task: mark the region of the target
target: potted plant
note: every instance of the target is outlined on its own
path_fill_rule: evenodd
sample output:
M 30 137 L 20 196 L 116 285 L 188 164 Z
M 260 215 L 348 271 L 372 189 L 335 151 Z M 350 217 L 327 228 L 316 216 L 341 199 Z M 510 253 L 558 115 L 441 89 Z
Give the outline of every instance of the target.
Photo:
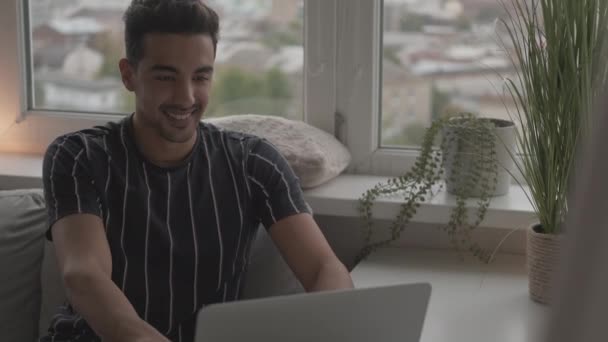
M 490 118 L 465 117 L 455 116 L 443 129 L 443 136 L 454 137 L 453 141 L 449 144 L 444 144 L 443 149 L 444 158 L 446 158 L 445 167 L 445 183 L 447 192 L 456 195 L 462 194 L 468 197 L 478 198 L 482 196 L 485 187 L 483 182 L 473 182 L 469 184 L 463 184 L 466 180 L 473 181 L 477 179 L 486 179 L 492 176 L 484 173 L 496 173 L 496 183 L 489 195 L 493 197 L 505 195 L 509 192 L 512 179 L 510 172 L 513 168 L 513 161 L 511 157 L 515 144 L 515 125 L 512 121 Z M 486 170 L 479 162 L 485 157 L 495 159 L 497 169 Z M 487 150 L 483 150 L 485 139 L 493 136 L 491 144 L 487 145 Z M 462 175 L 469 175 L 474 177 L 466 177 Z M 454 166 L 459 168 L 453 171 Z M 453 173 L 457 177 L 452 177 Z M 461 132 L 452 132 L 456 130 Z
M 360 199 L 358 208 L 363 221 L 364 233 L 364 246 L 356 258 L 357 263 L 378 248 L 383 247 L 398 239 L 420 205 L 436 192 L 443 188 L 445 179 L 456 198 L 456 204 L 452 211 L 450 220 L 442 229 L 448 234 L 451 244 L 459 251 L 466 250 L 485 262 L 489 262 L 493 254 L 482 248 L 471 239 L 471 232 L 480 225 L 484 218 L 492 196 L 497 194 L 496 190 L 502 167 L 497 158 L 500 154 L 507 154 L 506 150 L 497 154 L 497 149 L 504 148 L 502 139 L 497 137 L 497 131 L 503 126 L 514 126 L 498 120 L 478 118 L 468 112 L 435 120 L 426 131 L 414 167 L 404 174 L 381 183 L 366 191 Z M 398 213 L 390 225 L 390 237 L 374 240 L 372 208 L 380 196 L 399 195 L 403 200 Z M 467 199 L 477 197 L 477 206 L 472 217 L 467 206 Z
M 550 300 L 551 286 L 563 233 L 563 222 L 568 210 L 568 186 L 574 170 L 575 153 L 582 136 L 587 132 L 590 111 L 599 85 L 606 80 L 607 63 L 603 61 L 608 17 L 608 0 L 514 0 L 511 4 L 504 3 L 509 13 L 506 19 L 502 21 L 513 49 L 510 54 L 513 64 L 518 70 L 518 79 L 507 81 L 507 87 L 516 103 L 517 113 L 511 117 L 518 124 L 517 139 L 520 154 L 512 156 L 529 189 L 528 197 L 538 217 L 538 221 L 528 229 L 528 251 L 529 289 L 532 300 L 547 304 Z

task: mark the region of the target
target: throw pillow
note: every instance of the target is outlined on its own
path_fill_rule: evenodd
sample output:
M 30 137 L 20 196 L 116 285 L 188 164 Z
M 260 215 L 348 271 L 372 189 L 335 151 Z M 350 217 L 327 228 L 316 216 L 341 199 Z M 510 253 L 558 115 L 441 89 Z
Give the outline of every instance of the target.
M 281 153 L 286 159 L 296 175 L 300 180 L 302 188 L 312 188 L 324 183 L 339 175 L 349 165 L 351 158 L 349 151 L 333 136 L 317 128 L 300 121 L 291 120 L 276 116 L 254 115 L 248 114 L 206 119 L 205 121 L 226 130 L 235 131 L 255 135 L 266 139 L 276 146 Z

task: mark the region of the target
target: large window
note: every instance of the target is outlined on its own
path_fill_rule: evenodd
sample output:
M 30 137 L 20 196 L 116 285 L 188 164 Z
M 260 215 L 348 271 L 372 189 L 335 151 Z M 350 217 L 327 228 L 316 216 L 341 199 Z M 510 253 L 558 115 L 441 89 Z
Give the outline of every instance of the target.
M 435 118 L 458 111 L 471 111 L 481 116 L 504 118 L 512 104 L 502 95 L 504 78 L 515 74 L 499 42 L 501 38 L 494 28 L 494 21 L 502 13 L 499 0 L 206 0 L 219 12 L 221 19 L 221 36 L 216 59 L 216 73 L 207 116 L 250 113 L 276 115 L 303 120 L 334 135 L 348 147 L 353 157 L 349 172 L 388 175 L 401 173 L 413 164 L 424 128 Z M 0 115 L 0 130 L 5 129 L 4 139 L 0 138 L 0 149 L 40 153 L 56 135 L 102 123 L 133 110 L 132 95 L 124 91 L 117 73 L 116 62 L 123 52 L 121 15 L 130 0 L 8 0 L 0 2 L 0 19 L 8 28 L 0 33 L 6 48 L 0 51 L 0 75 L 6 84 L 19 84 L 23 87 L 0 87 L 0 104 L 6 108 Z
M 124 53 L 122 14 L 131 0 L 29 0 L 29 29 L 31 37 L 31 90 L 30 105 L 33 110 L 40 110 L 84 113 L 107 113 L 124 114 L 133 111 L 133 97 L 121 84 L 117 63 Z M 295 119 L 303 119 L 303 0 L 216 0 L 208 2 L 221 16 L 221 37 L 217 52 L 215 81 L 207 116 L 215 116 L 250 113 L 279 115 Z

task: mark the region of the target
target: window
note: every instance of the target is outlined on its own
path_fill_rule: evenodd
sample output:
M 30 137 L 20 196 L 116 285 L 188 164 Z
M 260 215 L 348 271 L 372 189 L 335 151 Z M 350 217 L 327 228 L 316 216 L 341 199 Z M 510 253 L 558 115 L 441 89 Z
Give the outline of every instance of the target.
M 304 0 L 215 0 L 210 2 L 211 6 L 219 12 L 221 17 L 221 34 L 216 61 L 216 71 L 211 101 L 206 116 L 215 116 L 252 113 L 278 115 L 293 119 L 303 118 L 304 20 Z
M 484 117 L 506 118 L 507 108 L 513 108 L 507 97 L 502 96 L 504 77 L 514 78 L 515 73 L 499 42 L 506 38 L 495 33 L 494 22 L 502 13 L 501 3 L 493 0 L 396 0 L 374 1 L 357 0 L 347 1 L 338 0 L 336 37 L 336 112 L 339 118 L 335 128 L 338 137 L 347 144 L 353 157 L 350 171 L 356 173 L 391 175 L 401 174 L 412 166 L 417 155 L 417 148 L 427 126 L 439 115 L 448 115 L 460 110 L 470 111 Z
M 348 147 L 353 158 L 349 172 L 386 175 L 398 174 L 411 167 L 416 156 L 421 129 L 435 116 L 456 107 L 499 118 L 504 113 L 504 106 L 495 95 L 502 87 L 499 76 L 509 76 L 510 71 L 493 40 L 490 24 L 499 11 L 494 0 L 207 0 L 220 12 L 222 37 L 218 49 L 217 66 L 212 97 L 207 116 L 248 113 L 271 114 L 303 120 L 334 135 Z M 99 46 L 122 48 L 122 44 L 108 38 L 122 33 L 105 29 L 106 25 L 113 30 L 123 27 L 119 17 L 129 0 L 105 0 L 102 5 L 92 0 L 7 0 L 0 3 L 0 19 L 9 29 L 0 31 L 5 48 L 0 50 L 0 75 L 5 82 L 0 91 L 0 150 L 42 153 L 53 137 L 66 132 L 104 123 L 132 110 L 121 85 L 115 85 L 117 75 L 103 65 L 116 63 L 116 51 L 99 53 Z M 41 61 L 44 32 L 41 27 L 49 26 L 53 18 L 69 21 L 76 32 L 106 32 L 95 39 L 69 38 L 74 50 L 70 58 L 77 61 L 88 55 L 91 63 L 68 62 L 67 54 L 52 68 Z M 85 75 L 96 80 L 68 93 L 63 81 L 48 77 L 59 69 L 65 76 L 64 63 L 69 75 L 77 75 L 82 83 Z M 455 68 L 465 69 L 465 73 L 444 72 Z M 33 79 L 26 78 L 28 68 L 32 69 Z M 97 12 L 81 9 L 88 6 L 97 8 Z M 18 84 L 22 87 L 11 87 L 6 84 Z
M 33 89 L 30 104 L 32 109 L 37 110 L 124 114 L 133 112 L 133 97 L 122 85 L 117 65 L 119 59 L 125 55 L 124 48 L 122 15 L 131 0 L 118 0 L 104 1 L 102 6 L 98 1 L 78 0 L 29 0 L 29 30 L 31 37 L 31 70 Z M 210 1 L 210 5 L 221 14 L 221 38 L 218 47 L 214 88 L 206 116 L 252 113 L 279 115 L 295 119 L 303 119 L 303 105 L 303 0 L 250 0 L 234 1 Z
M 421 143 L 425 128 L 436 118 L 466 111 L 480 116 L 509 120 L 508 110 L 514 113 L 513 103 L 508 103 L 507 97 L 501 95 L 503 90 L 503 77 L 514 77 L 515 70 L 499 41 L 508 41 L 507 37 L 499 37 L 496 33 L 496 19 L 502 15 L 503 3 L 493 0 L 458 1 L 454 0 L 416 1 L 384 0 L 383 33 L 381 139 L 379 146 L 389 148 L 414 148 Z

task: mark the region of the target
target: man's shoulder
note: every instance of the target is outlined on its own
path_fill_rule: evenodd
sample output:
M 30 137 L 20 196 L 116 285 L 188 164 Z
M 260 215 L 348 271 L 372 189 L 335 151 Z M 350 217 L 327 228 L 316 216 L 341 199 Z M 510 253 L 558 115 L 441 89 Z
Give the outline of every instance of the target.
M 119 137 L 120 123 L 110 122 L 103 126 L 97 126 L 63 134 L 55 139 L 49 146 L 46 153 L 52 152 L 56 153 L 62 151 L 72 154 L 83 152 L 90 158 L 92 154 L 99 153 L 104 153 L 108 150 L 108 146 L 112 143 L 112 140 Z
M 252 146 L 256 144 L 263 139 L 255 135 L 243 132 L 236 131 L 223 128 L 216 125 L 212 123 L 202 121 L 199 126 L 199 128 L 204 136 L 214 141 L 231 145 L 237 146 L 237 147 L 241 145 L 246 146 Z

